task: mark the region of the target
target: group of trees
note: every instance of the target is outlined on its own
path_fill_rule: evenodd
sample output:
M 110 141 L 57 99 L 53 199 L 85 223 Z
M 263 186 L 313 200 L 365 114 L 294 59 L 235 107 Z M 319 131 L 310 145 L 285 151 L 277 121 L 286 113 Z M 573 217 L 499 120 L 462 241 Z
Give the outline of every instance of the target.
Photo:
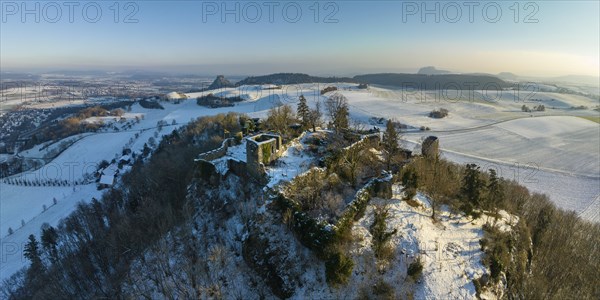
M 332 154 L 330 154 L 326 160 L 326 164 L 328 172 L 335 173 L 339 175 L 344 181 L 348 183 L 354 188 L 356 188 L 365 182 L 366 179 L 381 175 L 381 171 L 384 167 L 372 150 L 377 147 L 367 140 L 363 140 L 341 150 L 334 150 Z
M 414 158 L 402 171 L 401 177 L 404 183 L 414 176 L 416 180 L 408 184 L 412 189 L 415 185 L 433 201 L 432 207 L 437 207 L 441 204 L 447 204 L 454 212 L 463 212 L 473 217 L 492 216 L 496 221 L 499 216 L 499 209 L 519 217 L 519 222 L 510 233 L 499 233 L 492 222 L 487 228 L 485 241 L 481 244 L 486 254 L 486 262 L 496 276 L 501 272 L 507 275 L 507 298 L 526 299 L 543 297 L 588 299 L 596 297 L 600 293 L 595 274 L 600 267 L 600 225 L 582 220 L 573 212 L 568 212 L 557 209 L 545 195 L 530 194 L 528 190 L 516 182 L 501 179 L 493 168 L 485 171 L 475 164 L 462 166 L 440 159 Z M 482 283 L 477 281 L 476 286 L 480 287 Z
M 421 157 L 412 161 L 407 168 L 402 170 L 401 180 L 404 187 L 405 199 L 412 199 L 416 193 L 416 189 L 420 189 L 427 194 L 432 210 L 432 218 L 435 219 L 440 203 L 451 203 L 458 209 L 473 217 L 479 217 L 482 210 L 493 211 L 495 219 L 497 216 L 498 208 L 503 207 L 506 196 L 504 180 L 498 177 L 495 169 L 489 169 L 487 173 L 483 173 L 477 164 L 468 164 L 464 167 L 459 167 L 438 157 L 432 158 Z
M 3 183 L 20 186 L 33 186 L 31 187 L 40 186 L 70 186 L 83 184 L 87 181 L 83 180 L 78 180 L 72 181 L 56 179 L 36 179 L 34 180 L 18 178 L 6 178 L 8 179 L 3 179 Z
M 301 124 L 304 129 L 311 128 L 315 132 L 317 126 L 320 126 L 321 122 L 322 115 L 320 106 L 321 106 L 319 101 L 316 102 L 314 110 L 308 106 L 306 98 L 302 94 L 299 99 L 297 110 L 298 117 L 300 120 Z
M 339 89 L 335 86 L 329 86 L 320 91 L 321 95 L 327 94 L 326 93 L 338 90 Z
M 31 144 L 37 144 L 51 140 L 57 140 L 85 132 L 95 132 L 102 128 L 103 124 L 102 122 L 83 122 L 83 120 L 92 117 L 103 117 L 107 116 L 120 117 L 126 112 L 118 106 L 123 106 L 126 104 L 121 102 L 110 105 L 97 106 L 84 108 L 60 120 L 55 120 L 36 133 L 32 137 Z M 115 126 L 114 129 L 119 132 L 119 128 Z M 127 127 L 131 125 L 124 125 L 123 128 Z
M 0 289 L 0 297 L 10 299 L 20 299 L 43 298 L 48 299 L 71 298 L 127 298 L 123 286 L 128 279 L 131 263 L 142 258 L 146 249 L 184 220 L 186 214 L 185 203 L 189 192 L 188 186 L 194 172 L 194 164 L 190 163 L 198 153 L 219 147 L 223 137 L 215 133 L 214 128 L 240 128 L 239 114 L 210 117 L 192 122 L 187 127 L 164 136 L 151 157 L 145 162 L 139 159 L 135 161 L 131 170 L 122 176 L 122 184 L 107 191 L 100 200 L 92 199 L 91 203 L 80 203 L 76 209 L 55 228 L 46 226 L 42 229 L 41 242 L 31 237 L 25 248 L 25 256 L 32 262 L 26 272 L 17 273 L 6 281 Z M 194 136 L 206 133 L 210 136 L 201 145 L 193 146 Z M 212 121 L 224 121 L 218 125 Z
M 449 112 L 448 110 L 444 108 L 440 108 L 439 110 L 434 110 L 429 113 L 429 117 L 434 118 L 440 119 L 445 117 L 448 116 Z
M 532 109 L 525 105 L 522 105 L 521 110 L 524 112 L 541 111 L 545 111 L 545 106 L 541 104 L 540 105 L 534 106 L 533 109 Z
M 480 168 L 475 164 L 467 164 L 465 169 L 460 192 L 461 198 L 464 200 L 460 209 L 469 215 L 477 217 L 480 215 L 474 209 L 484 210 L 493 213 L 495 221 L 498 219 L 498 212 L 499 208 L 504 206 L 505 197 L 504 186 L 502 182 L 503 179 L 499 178 L 495 169 L 489 169 L 487 176 L 484 177 Z
M 80 120 L 86 119 L 91 117 L 114 116 L 120 116 L 124 114 L 124 110 L 119 108 L 116 108 L 111 111 L 108 110 L 100 106 L 93 106 L 95 107 L 90 107 L 83 109 L 77 113 L 77 114 L 76 118 Z
M 270 109 L 267 114 L 267 118 L 264 123 L 267 129 L 278 133 L 287 139 L 291 136 L 292 130 L 290 126 L 297 122 L 297 118 L 295 113 L 293 109 L 290 105 L 286 104 L 285 105 L 277 106 Z
M 344 207 L 346 199 L 351 198 L 354 194 L 354 190 L 344 183 L 336 173 L 330 174 L 318 169 L 314 169 L 305 174 L 296 177 L 291 183 L 286 186 L 286 194 L 300 204 L 302 210 L 312 216 L 326 216 L 333 221 L 337 218 Z
M 285 136 L 289 136 L 292 131 L 290 126 L 296 123 L 300 124 L 303 130 L 311 129 L 316 132 L 316 127 L 320 126 L 322 121 L 321 103 L 317 101 L 313 109 L 308 106 L 307 99 L 301 94 L 295 113 L 290 105 L 287 104 L 275 107 L 269 110 L 265 124 L 267 129 L 277 132 Z M 350 127 L 349 122 L 349 110 L 347 100 L 342 94 L 334 94 L 325 101 L 325 107 L 332 126 L 338 133 L 345 131 Z
M 240 102 L 244 100 L 241 96 L 226 97 L 216 96 L 211 93 L 197 98 L 197 104 L 203 106 L 211 107 L 212 108 L 223 107 L 234 106 L 234 102 Z
M 196 146 L 202 146 L 202 144 L 208 141 L 221 143 L 219 142 L 225 137 L 225 133 L 235 134 L 242 131 L 242 127 L 248 125 L 249 118 L 244 115 L 240 115 L 236 113 L 229 113 L 225 114 L 220 114 L 213 116 L 208 116 L 197 119 L 186 126 L 185 134 L 182 137 L 186 143 L 190 143 Z

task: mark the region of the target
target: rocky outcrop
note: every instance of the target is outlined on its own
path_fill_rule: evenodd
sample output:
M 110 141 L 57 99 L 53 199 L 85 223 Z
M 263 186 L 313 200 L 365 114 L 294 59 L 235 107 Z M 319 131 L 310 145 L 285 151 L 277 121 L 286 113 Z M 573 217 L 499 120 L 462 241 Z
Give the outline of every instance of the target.
M 216 77 L 216 78 L 208 88 L 208 90 L 218 89 L 222 88 L 235 87 L 235 85 L 228 80 L 226 79 L 224 75 L 220 75 Z

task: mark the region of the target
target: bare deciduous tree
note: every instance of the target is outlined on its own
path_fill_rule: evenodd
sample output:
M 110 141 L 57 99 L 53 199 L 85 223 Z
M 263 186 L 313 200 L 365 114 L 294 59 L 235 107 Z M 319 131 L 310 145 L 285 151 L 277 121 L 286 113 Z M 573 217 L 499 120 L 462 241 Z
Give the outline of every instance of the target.
M 349 111 L 348 107 L 347 98 L 341 94 L 336 93 L 328 98 L 325 103 L 326 109 L 329 117 L 336 131 L 349 128 L 349 121 L 348 117 Z
M 289 127 L 292 123 L 296 122 L 296 117 L 294 112 L 291 106 L 286 104 L 281 106 L 274 107 L 269 110 L 267 116 L 266 124 L 269 129 L 279 133 L 286 136 L 289 131 Z

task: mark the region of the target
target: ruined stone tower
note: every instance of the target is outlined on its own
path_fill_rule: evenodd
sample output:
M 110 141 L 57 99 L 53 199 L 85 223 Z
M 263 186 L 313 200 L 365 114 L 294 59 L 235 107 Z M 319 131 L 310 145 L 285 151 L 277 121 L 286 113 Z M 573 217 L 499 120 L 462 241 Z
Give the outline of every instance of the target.
M 434 136 L 429 136 L 423 141 L 421 149 L 422 153 L 423 156 L 427 158 L 436 158 L 439 154 L 439 141 L 438 137 Z

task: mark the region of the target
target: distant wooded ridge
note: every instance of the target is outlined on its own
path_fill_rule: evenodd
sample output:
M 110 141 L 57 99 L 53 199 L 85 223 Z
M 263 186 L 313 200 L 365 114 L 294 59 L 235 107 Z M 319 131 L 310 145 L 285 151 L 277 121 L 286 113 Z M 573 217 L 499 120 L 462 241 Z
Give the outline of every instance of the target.
M 269 75 L 248 77 L 236 83 L 235 86 L 249 85 L 270 84 L 280 85 L 285 84 L 326 83 L 346 82 L 349 83 L 361 83 L 402 87 L 414 89 L 424 89 L 428 90 L 443 89 L 461 90 L 484 89 L 501 89 L 511 87 L 511 84 L 495 76 L 478 74 L 447 74 L 433 75 L 417 74 L 387 73 L 359 75 L 352 77 L 321 77 L 298 73 L 278 73 Z

